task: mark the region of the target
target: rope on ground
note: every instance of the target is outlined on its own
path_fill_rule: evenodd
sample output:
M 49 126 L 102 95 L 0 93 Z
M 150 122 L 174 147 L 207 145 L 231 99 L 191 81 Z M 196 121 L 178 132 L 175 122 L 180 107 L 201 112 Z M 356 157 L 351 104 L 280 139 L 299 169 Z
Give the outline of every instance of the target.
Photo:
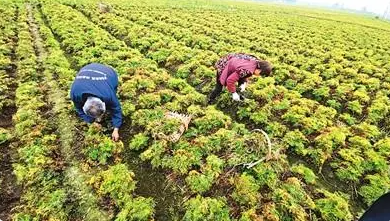
M 243 166 L 249 169 L 264 161 L 268 161 L 276 158 L 272 152 L 272 144 L 270 139 L 267 133 L 260 129 L 255 129 L 251 131 L 254 132 L 260 132 L 265 136 L 268 146 L 268 152 L 266 156 L 254 162 L 248 163 L 244 163 Z

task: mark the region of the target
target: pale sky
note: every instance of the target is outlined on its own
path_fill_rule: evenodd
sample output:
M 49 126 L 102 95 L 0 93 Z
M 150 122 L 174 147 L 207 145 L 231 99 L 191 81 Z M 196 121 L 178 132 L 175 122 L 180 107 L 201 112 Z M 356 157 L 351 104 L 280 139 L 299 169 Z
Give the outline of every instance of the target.
M 390 0 L 299 0 L 296 2 L 304 3 L 319 4 L 327 6 L 330 6 L 336 3 L 343 4 L 344 4 L 344 8 L 346 8 L 360 10 L 364 7 L 366 7 L 368 11 L 376 13 L 382 15 L 385 11 L 390 2 Z

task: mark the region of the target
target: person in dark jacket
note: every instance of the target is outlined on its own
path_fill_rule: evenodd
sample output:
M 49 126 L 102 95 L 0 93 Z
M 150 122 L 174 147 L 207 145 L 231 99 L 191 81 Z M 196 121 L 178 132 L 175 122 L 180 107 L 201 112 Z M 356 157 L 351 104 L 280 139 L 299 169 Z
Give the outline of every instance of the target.
M 252 76 L 258 76 L 261 74 L 267 76 L 269 76 L 272 71 L 272 67 L 269 62 L 260 60 L 252 55 L 241 53 L 231 53 L 216 62 L 215 67 L 217 69 L 216 84 L 215 88 L 209 96 L 209 103 L 212 103 L 215 99 L 221 93 L 224 86 L 226 86 L 227 89 L 232 95 L 233 100 L 238 101 L 240 100 L 240 96 L 236 90 L 236 83 L 237 81 L 241 92 L 245 91 L 247 84 L 247 79 Z
M 112 116 L 112 124 L 114 128 L 112 135 L 112 139 L 115 141 L 119 141 L 119 129 L 122 123 L 122 114 L 121 105 L 116 95 L 118 84 L 118 77 L 115 71 L 110 67 L 97 63 L 93 63 L 85 66 L 79 71 L 72 85 L 70 95 L 80 119 L 81 118 L 88 123 L 99 122 L 106 110 L 110 112 Z

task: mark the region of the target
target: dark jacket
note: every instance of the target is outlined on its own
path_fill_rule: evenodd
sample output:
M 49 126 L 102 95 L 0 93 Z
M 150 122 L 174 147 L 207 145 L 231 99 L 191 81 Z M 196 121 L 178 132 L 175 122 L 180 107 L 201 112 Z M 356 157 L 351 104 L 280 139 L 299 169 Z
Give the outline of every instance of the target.
M 390 192 L 382 196 L 372 204 L 370 208 L 366 211 L 360 219 L 359 221 L 389 221 L 390 219 Z
M 222 58 L 216 63 L 216 67 L 218 71 L 219 76 L 219 80 L 222 85 L 227 87 L 228 91 L 233 93 L 236 92 L 236 88 L 235 83 L 239 81 L 239 80 L 246 81 L 248 77 L 252 76 L 257 67 L 259 60 L 256 58 L 254 56 L 242 53 L 234 53 L 226 56 Z
M 112 123 L 115 128 L 119 128 L 122 123 L 122 112 L 120 103 L 116 95 L 117 91 L 118 81 L 118 77 L 115 71 L 111 68 L 107 66 L 100 64 L 96 63 L 92 63 L 83 67 L 78 73 L 75 80 L 72 85 L 71 89 L 70 96 L 75 106 L 79 116 L 85 121 L 89 123 L 93 123 L 94 119 L 84 113 L 83 108 L 84 104 L 89 96 L 94 96 L 100 98 L 104 102 L 106 106 L 106 110 L 110 111 L 112 115 Z

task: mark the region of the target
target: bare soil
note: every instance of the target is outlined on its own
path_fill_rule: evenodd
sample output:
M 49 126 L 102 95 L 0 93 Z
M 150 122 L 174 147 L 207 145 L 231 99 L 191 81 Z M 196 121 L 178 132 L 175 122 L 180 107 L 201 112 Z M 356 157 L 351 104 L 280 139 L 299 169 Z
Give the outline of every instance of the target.
M 0 145 L 0 220 L 5 221 L 11 220 L 11 211 L 19 202 L 21 188 L 16 184 L 16 178 L 13 172 L 12 164 L 14 159 L 13 154 L 13 149 L 10 142 L 7 142 Z M 12 106 L 3 108 L 0 117 L 0 127 L 10 129 L 13 127 L 12 120 L 12 115 L 16 112 L 16 107 Z
M 11 220 L 11 216 L 12 210 L 19 202 L 20 195 L 21 189 L 16 183 L 16 178 L 13 173 L 12 162 L 13 164 L 11 153 L 11 151 L 9 143 L 4 143 L 6 144 L 0 145 L 0 220 L 5 221 Z

